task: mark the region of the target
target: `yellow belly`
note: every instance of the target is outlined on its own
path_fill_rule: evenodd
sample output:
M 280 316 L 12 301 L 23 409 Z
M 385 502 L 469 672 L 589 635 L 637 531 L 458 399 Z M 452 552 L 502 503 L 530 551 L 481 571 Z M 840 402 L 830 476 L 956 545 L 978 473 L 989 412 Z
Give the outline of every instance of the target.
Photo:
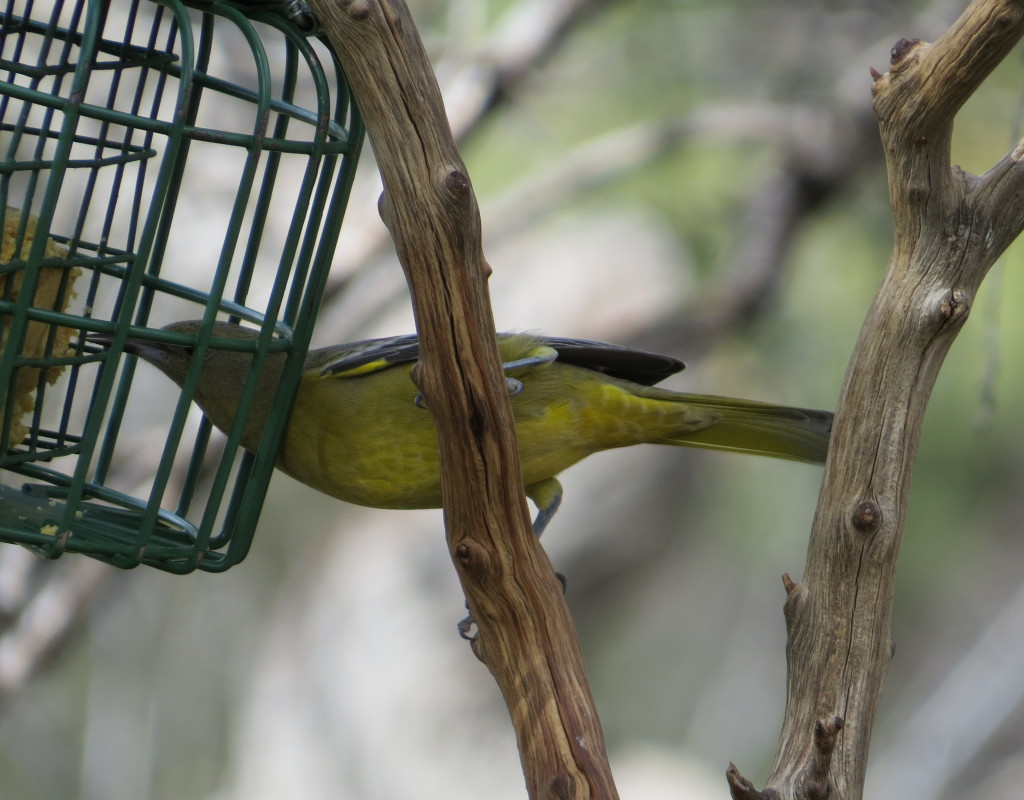
M 353 378 L 305 381 L 300 391 L 279 461 L 280 468 L 297 479 L 344 501 L 381 508 L 438 508 L 442 503 L 437 435 L 429 411 L 414 404 L 416 390 L 405 366 Z M 555 364 L 530 371 L 523 379 L 525 390 L 512 398 L 524 484 L 530 485 L 552 477 L 596 451 L 646 441 L 650 435 L 650 420 L 641 423 L 637 414 L 640 406 L 671 405 L 640 398 L 615 385 L 592 379 L 592 372 Z M 317 431 L 312 440 L 300 431 Z

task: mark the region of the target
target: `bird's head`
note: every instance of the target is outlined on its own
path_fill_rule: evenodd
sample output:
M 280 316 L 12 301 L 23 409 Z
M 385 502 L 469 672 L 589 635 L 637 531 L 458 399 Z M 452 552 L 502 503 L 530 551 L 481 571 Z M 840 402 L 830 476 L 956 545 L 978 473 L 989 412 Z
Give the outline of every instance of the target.
M 251 371 L 255 344 L 259 331 L 226 322 L 214 322 L 211 333 L 212 339 L 221 341 L 222 347 L 215 341 L 203 353 L 203 362 L 193 399 L 221 429 L 225 429 L 233 420 L 241 393 Z M 195 354 L 195 338 L 203 326 L 200 320 L 173 322 L 161 330 L 171 333 L 189 335 L 189 340 L 172 342 L 141 338 L 126 339 L 124 351 L 146 360 L 180 386 L 184 385 Z M 272 400 L 284 361 L 283 354 L 271 354 L 266 362 L 249 419 L 258 420 Z M 105 333 L 88 336 L 87 341 L 109 346 L 113 338 Z M 244 341 L 250 344 L 240 348 L 230 346 L 224 340 Z
M 179 385 L 183 383 L 195 352 L 195 337 L 203 327 L 200 319 L 172 323 L 162 328 L 165 332 L 188 335 L 191 340 L 170 342 L 136 337 L 125 340 L 124 351 L 141 358 L 158 368 Z M 216 373 L 223 376 L 221 380 L 229 380 L 234 383 L 233 377 L 244 378 L 252 359 L 252 348 L 221 348 L 211 345 L 204 353 L 203 374 Z M 226 322 L 214 322 L 210 336 L 215 339 L 242 340 L 255 343 L 259 331 Z M 109 346 L 114 338 L 108 334 L 92 334 L 87 337 L 87 342 Z

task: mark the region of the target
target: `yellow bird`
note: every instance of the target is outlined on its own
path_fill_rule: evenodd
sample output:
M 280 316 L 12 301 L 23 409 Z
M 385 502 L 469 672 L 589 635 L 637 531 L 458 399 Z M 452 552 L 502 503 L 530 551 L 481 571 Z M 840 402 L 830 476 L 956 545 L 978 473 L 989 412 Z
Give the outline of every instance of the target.
M 560 504 L 562 489 L 555 475 L 595 452 L 643 443 L 662 444 L 744 452 L 815 463 L 823 463 L 828 449 L 832 413 L 722 397 L 677 393 L 653 385 L 684 368 L 676 358 L 597 342 L 519 334 L 498 334 L 498 346 L 509 383 L 524 484 L 539 512 L 534 527 L 540 534 Z M 409 375 L 419 353 L 418 337 L 412 335 L 356 342 L 309 351 L 277 463 L 279 469 L 315 489 L 350 503 L 389 509 L 433 508 L 442 506 L 436 427 Z M 218 429 L 230 430 L 252 361 L 251 353 L 211 348 L 206 353 L 194 399 Z M 243 432 L 242 445 L 251 452 L 257 450 L 285 360 L 283 352 L 269 355 Z M 151 363 L 180 385 L 183 381 L 193 353 L 189 347 L 133 339 L 125 349 Z M 257 330 L 218 321 L 211 332 L 215 338 L 256 339 Z M 198 334 L 199 320 L 168 324 L 165 331 Z M 92 336 L 89 340 L 109 343 L 109 336 Z

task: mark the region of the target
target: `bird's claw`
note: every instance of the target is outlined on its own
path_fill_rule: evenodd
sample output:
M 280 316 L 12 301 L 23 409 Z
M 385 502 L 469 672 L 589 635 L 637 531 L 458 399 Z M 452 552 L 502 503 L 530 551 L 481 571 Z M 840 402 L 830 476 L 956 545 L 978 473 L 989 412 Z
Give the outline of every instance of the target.
M 457 623 L 457 629 L 460 637 L 467 641 L 472 642 L 477 638 L 476 624 L 471 614 L 469 614 Z

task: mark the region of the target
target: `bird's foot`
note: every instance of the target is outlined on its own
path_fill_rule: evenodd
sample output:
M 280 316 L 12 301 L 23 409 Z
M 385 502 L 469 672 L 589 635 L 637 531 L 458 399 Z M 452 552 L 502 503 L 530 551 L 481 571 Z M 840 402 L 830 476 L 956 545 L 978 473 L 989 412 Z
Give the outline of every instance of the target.
M 503 369 L 506 373 L 512 370 L 549 364 L 556 360 L 558 356 L 557 351 L 553 348 L 546 345 L 535 348 L 532 355 L 519 359 L 503 363 Z
M 472 643 L 476 640 L 478 633 L 476 623 L 471 613 L 469 613 L 457 623 L 457 630 L 461 638 Z M 558 580 L 561 586 L 564 595 L 567 589 L 567 580 L 563 573 L 555 571 L 555 576 Z
M 534 355 L 508 362 L 503 363 L 502 368 L 505 373 L 511 370 L 543 365 L 553 362 L 557 357 L 557 351 L 552 348 L 544 346 L 536 349 Z M 505 379 L 507 392 L 509 397 L 514 397 L 522 393 L 524 389 L 522 381 L 506 375 Z M 414 399 L 414 403 L 418 408 L 426 409 L 427 405 L 422 392 L 418 392 Z
M 457 623 L 457 629 L 460 637 L 466 641 L 473 642 L 479 633 L 476 629 L 476 623 L 471 613 Z

